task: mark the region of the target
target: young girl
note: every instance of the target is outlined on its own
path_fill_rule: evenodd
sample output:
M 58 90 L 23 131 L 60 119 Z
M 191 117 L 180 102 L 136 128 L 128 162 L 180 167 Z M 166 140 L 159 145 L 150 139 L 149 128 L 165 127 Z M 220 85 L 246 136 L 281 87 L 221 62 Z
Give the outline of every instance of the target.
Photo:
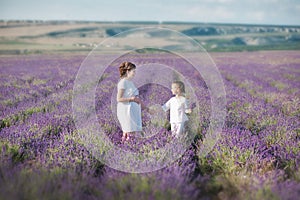
M 180 135 L 184 133 L 185 129 L 184 127 L 185 123 L 188 119 L 186 113 L 191 113 L 191 109 L 188 108 L 187 101 L 184 95 L 185 91 L 185 87 L 183 82 L 179 81 L 174 81 L 171 86 L 171 90 L 173 95 L 175 95 L 175 96 L 169 99 L 162 107 L 164 111 L 166 111 L 170 110 L 170 118 L 171 128 L 172 134 L 176 136 L 174 137 L 179 137 Z
M 142 131 L 141 108 L 141 101 L 138 96 L 139 92 L 132 81 L 132 80 L 135 75 L 136 66 L 132 63 L 128 62 L 124 62 L 120 65 L 119 70 L 120 76 L 120 80 L 117 87 L 118 92 L 117 93 L 117 116 L 121 126 L 123 133 L 122 142 L 129 140 L 130 133 Z

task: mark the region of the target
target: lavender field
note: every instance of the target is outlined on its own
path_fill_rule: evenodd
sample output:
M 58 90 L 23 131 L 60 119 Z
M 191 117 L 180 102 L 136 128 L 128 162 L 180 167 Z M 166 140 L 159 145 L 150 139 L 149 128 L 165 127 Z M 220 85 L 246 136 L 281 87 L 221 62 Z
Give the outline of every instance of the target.
M 179 62 L 163 56 L 155 57 L 167 64 L 181 69 L 183 74 L 189 77 L 198 88 L 194 88 L 199 103 L 197 115 L 192 123 L 196 130 L 195 137 L 189 147 L 179 159 L 163 169 L 147 173 L 126 173 L 111 168 L 95 158 L 80 141 L 72 115 L 72 103 L 73 87 L 77 72 L 86 55 L 82 54 L 50 54 L 9 56 L 11 55 L 1 55 L 0 63 L 0 199 L 250 199 L 297 199 L 300 194 L 300 51 L 256 51 L 258 52 L 210 53 L 223 78 L 227 97 L 227 116 L 220 138 L 210 153 L 203 157 L 199 149 L 209 127 L 210 107 L 210 96 L 204 81 L 193 71 L 182 68 Z M 131 151 L 151 151 L 162 146 L 172 139 L 167 124 L 158 122 L 156 133 L 146 140 L 136 137 L 124 144 L 120 143 L 122 132 L 113 119 L 110 108 L 110 96 L 118 81 L 117 63 L 113 63 L 102 78 L 96 93 L 96 106 L 97 116 L 107 135 L 116 146 Z M 148 85 L 138 88 L 146 104 L 163 104 L 171 95 L 169 88 L 163 88 L 156 85 Z M 143 113 L 144 131 L 149 131 L 148 127 L 153 121 L 150 114 Z

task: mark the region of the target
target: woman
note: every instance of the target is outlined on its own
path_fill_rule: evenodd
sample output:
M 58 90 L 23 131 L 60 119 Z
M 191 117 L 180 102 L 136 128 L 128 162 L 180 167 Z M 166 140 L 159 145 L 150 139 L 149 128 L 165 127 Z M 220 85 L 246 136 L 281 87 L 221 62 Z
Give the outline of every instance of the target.
M 120 76 L 120 80 L 117 87 L 118 90 L 117 95 L 117 116 L 122 128 L 123 134 L 122 138 L 122 142 L 129 140 L 130 134 L 135 132 L 142 131 L 141 108 L 141 101 L 138 96 L 139 92 L 132 81 L 135 75 L 136 71 L 136 66 L 132 63 L 128 62 L 124 62 L 120 65 L 119 70 Z

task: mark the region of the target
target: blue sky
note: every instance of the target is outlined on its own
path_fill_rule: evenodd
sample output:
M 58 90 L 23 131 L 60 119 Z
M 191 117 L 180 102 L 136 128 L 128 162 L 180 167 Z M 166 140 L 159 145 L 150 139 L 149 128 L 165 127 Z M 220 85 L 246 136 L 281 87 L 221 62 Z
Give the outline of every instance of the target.
M 259 24 L 300 25 L 300 0 L 208 0 L 122 0 L 109 0 L 105 1 L 99 0 L 49 0 L 45 1 L 41 0 L 0 0 L 0 19 L 8 20 L 12 19 L 62 20 L 82 20 L 105 21 L 180 21 L 212 23 L 236 23 Z

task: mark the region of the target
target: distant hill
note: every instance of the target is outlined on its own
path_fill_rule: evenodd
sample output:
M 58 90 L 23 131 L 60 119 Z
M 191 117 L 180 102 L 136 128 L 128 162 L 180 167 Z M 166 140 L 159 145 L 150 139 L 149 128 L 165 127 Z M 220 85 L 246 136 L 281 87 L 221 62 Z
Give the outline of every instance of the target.
M 133 28 L 146 27 L 162 27 L 172 29 L 191 37 L 197 41 L 208 51 L 239 51 L 270 50 L 278 50 L 283 49 L 300 50 L 300 26 L 268 25 L 229 24 L 219 24 L 171 22 L 105 22 L 83 21 L 24 21 L 6 21 L 2 20 L 0 23 L 0 53 L 36 53 L 52 51 L 89 51 L 106 38 L 110 37 Z M 149 37 L 155 37 L 150 34 Z

